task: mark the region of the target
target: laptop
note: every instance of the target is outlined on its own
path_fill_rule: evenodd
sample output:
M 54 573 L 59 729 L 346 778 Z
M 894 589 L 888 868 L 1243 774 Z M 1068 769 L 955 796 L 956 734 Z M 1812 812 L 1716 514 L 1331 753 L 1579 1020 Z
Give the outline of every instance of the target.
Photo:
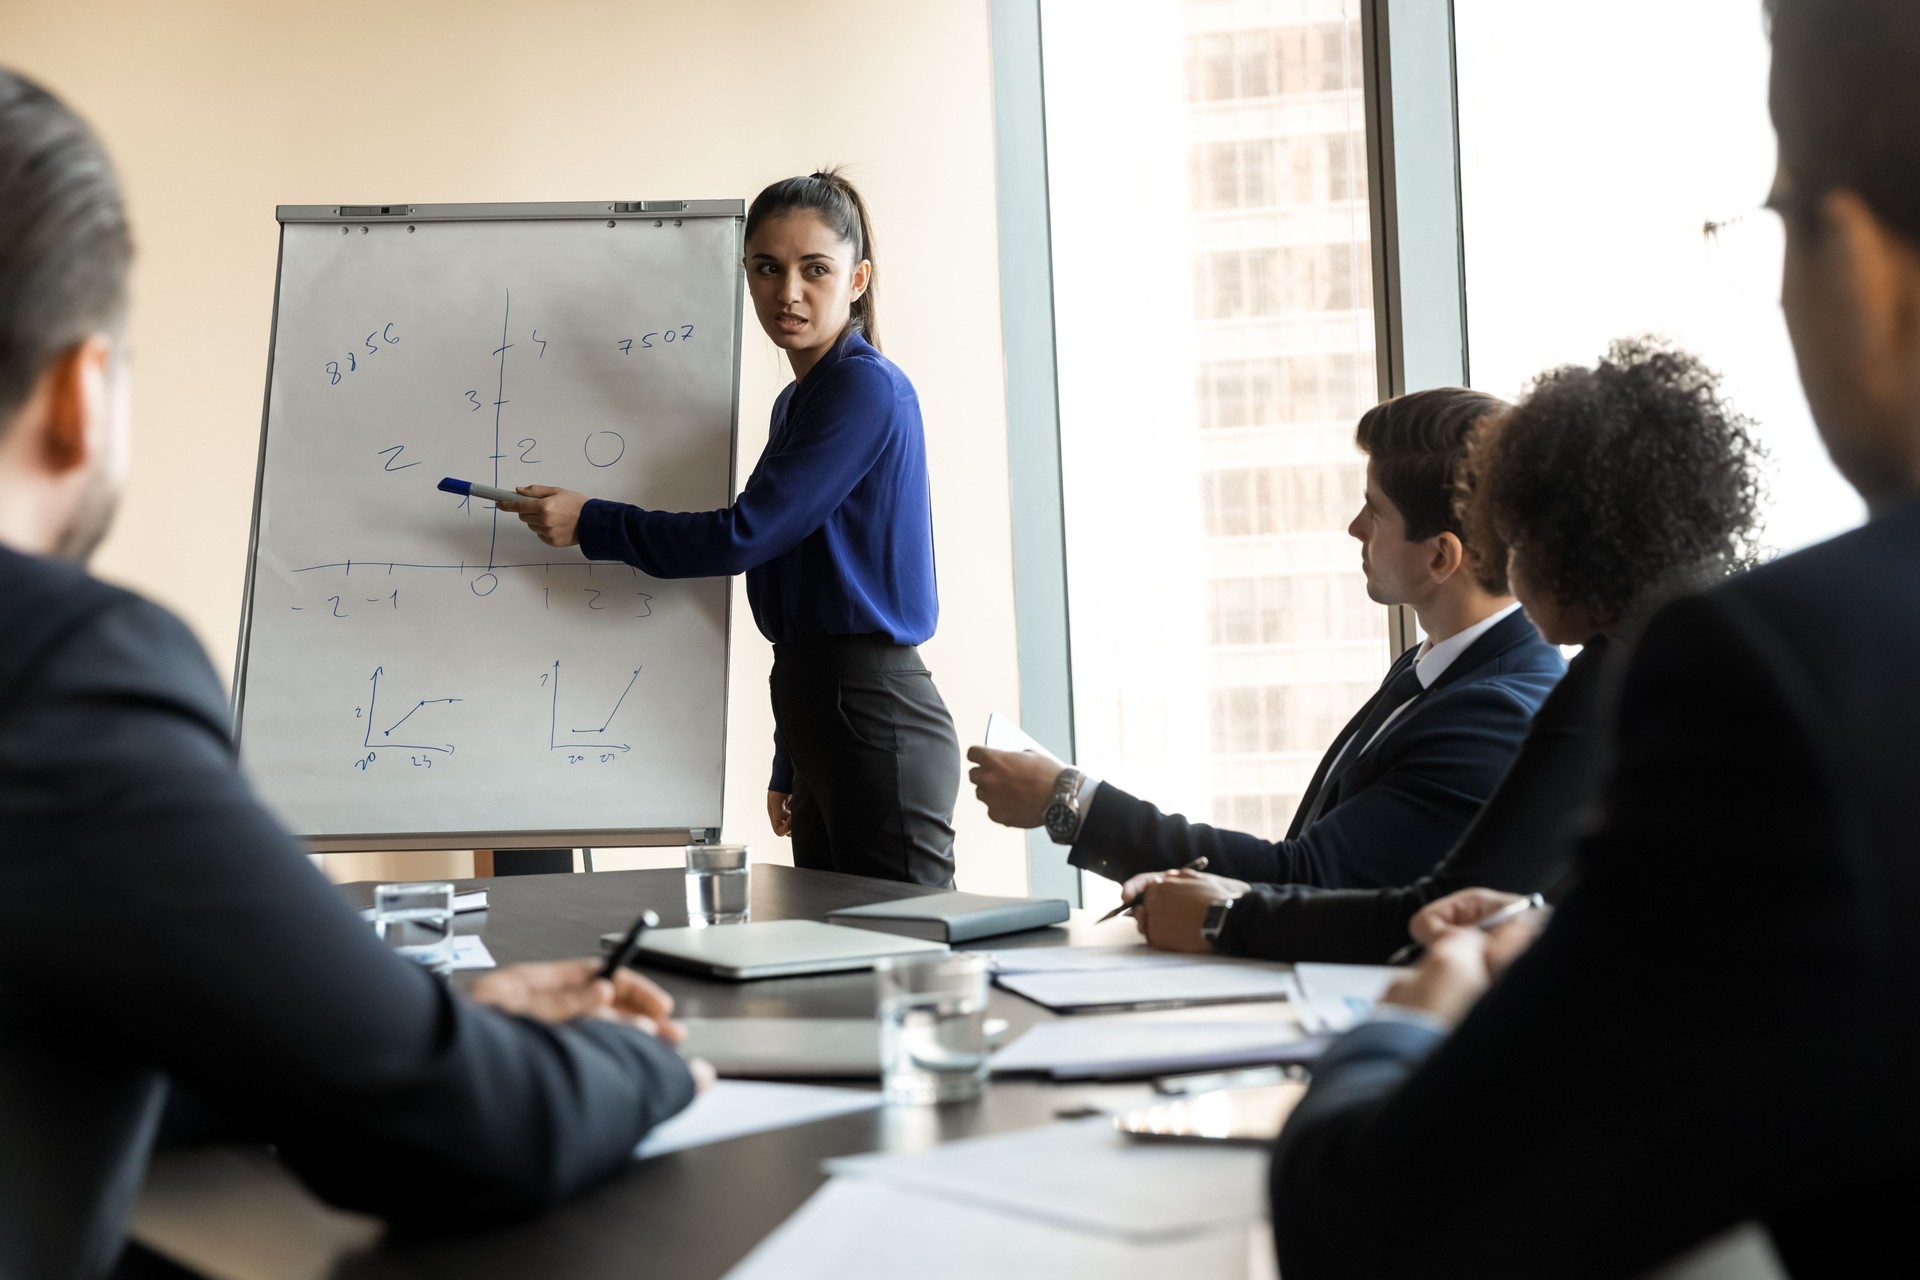
M 665 928 L 646 931 L 635 959 L 731 980 L 745 980 L 870 969 L 879 958 L 906 955 L 946 953 L 950 948 L 944 943 L 804 920 L 778 920 L 696 928 Z M 603 950 L 619 945 L 623 932 L 601 935 Z

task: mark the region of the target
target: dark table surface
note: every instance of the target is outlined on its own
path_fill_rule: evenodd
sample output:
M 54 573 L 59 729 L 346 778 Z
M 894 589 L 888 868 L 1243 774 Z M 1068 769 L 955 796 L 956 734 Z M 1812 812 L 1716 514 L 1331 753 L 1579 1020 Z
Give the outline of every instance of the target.
M 541 1276 L 586 1280 L 656 1276 L 693 1280 L 721 1276 L 807 1199 L 825 1180 L 822 1160 L 859 1152 L 921 1148 L 950 1139 L 1035 1126 L 1093 1102 L 1144 1093 L 1144 1086 L 1062 1086 L 996 1080 L 979 1101 L 928 1108 L 882 1108 L 675 1152 L 640 1162 L 587 1196 L 539 1218 L 449 1237 L 386 1241 L 374 1252 L 349 1260 L 335 1274 L 343 1278 L 444 1277 L 448 1280 Z M 490 895 L 488 912 L 462 915 L 460 931 L 481 933 L 499 964 L 598 953 L 600 935 L 627 928 L 642 909 L 654 909 L 665 926 L 686 924 L 683 871 L 667 869 L 457 881 L 462 890 L 485 887 Z M 676 998 L 677 1014 L 692 1017 L 868 1017 L 877 1009 L 870 972 L 730 982 L 655 968 L 644 969 Z M 937 890 L 760 863 L 753 868 L 752 917 L 823 919 L 830 910 Z M 991 947 L 1124 943 L 1138 938 L 1127 919 L 1096 927 L 1078 913 L 1071 924 L 989 940 Z M 1008 1019 L 1014 1034 L 1054 1014 L 995 988 L 988 1016 Z M 372 885 L 353 885 L 345 891 L 370 903 Z

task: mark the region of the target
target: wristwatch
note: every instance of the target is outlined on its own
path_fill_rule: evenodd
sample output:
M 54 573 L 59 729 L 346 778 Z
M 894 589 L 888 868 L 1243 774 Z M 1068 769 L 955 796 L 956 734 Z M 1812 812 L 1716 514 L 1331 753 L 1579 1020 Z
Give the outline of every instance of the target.
M 1235 899 L 1227 899 L 1210 903 L 1202 921 L 1201 934 L 1209 943 L 1217 947 L 1219 938 Z
M 1079 794 L 1085 780 L 1085 774 L 1076 768 L 1066 766 L 1056 778 L 1049 803 L 1043 814 L 1043 824 L 1050 838 L 1057 844 L 1072 844 L 1077 837 L 1083 816 L 1079 806 Z

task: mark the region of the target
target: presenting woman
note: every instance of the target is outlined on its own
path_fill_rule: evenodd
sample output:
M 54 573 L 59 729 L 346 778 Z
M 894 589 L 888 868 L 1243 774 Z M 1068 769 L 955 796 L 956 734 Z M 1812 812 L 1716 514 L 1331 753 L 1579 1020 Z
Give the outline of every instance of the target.
M 865 204 L 849 182 L 831 170 L 775 182 L 753 201 L 745 222 L 745 268 L 756 315 L 769 338 L 787 353 L 795 377 L 775 401 L 768 444 L 733 506 L 712 512 L 657 512 L 546 486 L 521 486 L 525 503 L 502 503 L 550 546 L 580 545 L 588 558 L 623 561 L 659 578 L 746 574 L 747 597 L 760 630 L 775 645 L 771 689 L 776 728 L 768 808 L 776 835 L 792 835 L 795 865 L 940 886 L 953 881 L 952 817 L 960 776 L 959 747 L 952 720 L 916 648 L 934 633 L 938 612 L 930 495 L 920 408 L 911 382 L 879 349 L 874 309 L 872 244 Z

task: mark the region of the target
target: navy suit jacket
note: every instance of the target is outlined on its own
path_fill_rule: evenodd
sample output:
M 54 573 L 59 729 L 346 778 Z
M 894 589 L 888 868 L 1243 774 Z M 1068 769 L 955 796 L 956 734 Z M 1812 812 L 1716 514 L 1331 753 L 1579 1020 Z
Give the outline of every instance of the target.
M 1282 1273 L 1290 1280 L 1634 1276 L 1744 1220 L 1761 1220 L 1794 1277 L 1910 1275 L 1920 1122 L 1920 998 L 1912 974 L 1912 939 L 1920 930 L 1920 572 L 1920 502 L 1909 502 L 1854 532 L 1667 607 L 1649 623 L 1627 668 L 1599 825 L 1576 850 L 1577 881 L 1542 936 L 1446 1040 L 1414 1027 L 1364 1026 L 1330 1051 L 1277 1144 L 1272 1213 Z
M 1405 885 L 1431 870 L 1467 827 L 1508 769 L 1533 716 L 1567 667 L 1561 656 L 1517 610 L 1477 639 L 1336 779 L 1316 821 L 1306 822 L 1332 766 L 1382 694 L 1378 692 L 1352 718 L 1324 755 L 1284 840 L 1273 841 L 1172 816 L 1104 781 L 1095 792 L 1069 860 L 1075 865 L 1119 881 L 1146 871 L 1171 869 L 1206 855 L 1210 872 L 1251 882 L 1307 884 L 1333 888 L 1366 888 Z M 1388 678 L 1416 659 L 1411 649 L 1397 661 Z
M 607 1021 L 547 1026 L 475 1005 L 385 947 L 253 796 L 236 765 L 222 686 L 187 628 L 159 607 L 59 564 L 0 549 L 0 816 L 0 1247 L 0 1275 L 54 1274 L 49 1250 L 98 1265 L 112 1254 L 168 1082 L 216 1104 L 245 1131 L 269 1143 L 322 1197 L 412 1225 L 482 1221 L 543 1207 L 625 1167 L 648 1128 L 690 1102 L 693 1082 L 676 1053 L 655 1038 Z
M 1377 889 L 1328 889 L 1305 885 L 1257 885 L 1236 901 L 1217 943 L 1223 953 L 1274 960 L 1380 964 L 1409 941 L 1408 922 L 1425 905 L 1464 888 L 1481 887 L 1516 893 L 1544 892 L 1554 899 L 1571 866 L 1573 841 L 1590 811 L 1589 800 L 1600 773 L 1602 696 L 1613 688 L 1615 642 L 1596 634 L 1571 662 L 1565 675 L 1539 709 L 1511 767 L 1460 840 L 1430 872 L 1409 884 Z

